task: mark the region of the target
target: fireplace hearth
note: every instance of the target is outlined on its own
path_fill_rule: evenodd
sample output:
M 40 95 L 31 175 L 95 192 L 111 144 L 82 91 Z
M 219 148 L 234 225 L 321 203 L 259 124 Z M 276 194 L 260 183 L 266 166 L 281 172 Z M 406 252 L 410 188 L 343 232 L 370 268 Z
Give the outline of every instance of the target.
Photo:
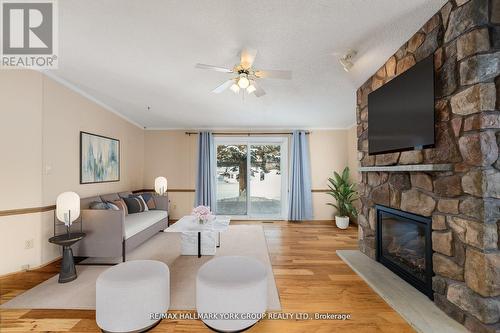
M 432 266 L 432 243 L 431 232 L 432 230 L 431 219 L 421 216 L 399 210 L 378 205 L 376 206 L 377 226 L 377 260 L 430 298 L 433 299 L 432 282 L 433 271 Z

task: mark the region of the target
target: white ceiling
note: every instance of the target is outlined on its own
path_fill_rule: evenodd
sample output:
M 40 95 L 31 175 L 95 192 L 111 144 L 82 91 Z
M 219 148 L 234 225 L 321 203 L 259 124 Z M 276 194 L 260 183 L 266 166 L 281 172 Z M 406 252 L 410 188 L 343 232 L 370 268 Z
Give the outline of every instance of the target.
M 274 128 L 347 128 L 355 122 L 355 90 L 383 64 L 385 60 L 444 4 L 446 0 L 173 0 L 84 0 L 60 0 L 59 5 L 59 43 L 60 47 L 59 68 L 50 74 L 76 87 L 136 123 L 148 128 Z M 244 100 L 230 91 L 217 95 L 209 92 L 228 78 L 229 74 L 194 69 L 197 62 L 222 66 L 232 66 L 238 62 L 238 53 L 244 47 L 256 48 L 258 52 L 254 68 L 293 70 L 293 79 L 289 81 L 262 79 L 259 84 L 268 92 L 264 97 L 246 96 Z M 358 50 L 355 66 L 350 73 L 344 72 L 335 53 L 342 53 L 351 48 Z

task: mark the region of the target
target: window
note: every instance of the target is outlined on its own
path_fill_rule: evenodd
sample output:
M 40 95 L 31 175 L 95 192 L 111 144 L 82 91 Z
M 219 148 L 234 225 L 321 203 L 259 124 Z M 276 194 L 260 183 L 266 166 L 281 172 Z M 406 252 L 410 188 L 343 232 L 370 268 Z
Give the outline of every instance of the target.
M 287 138 L 281 137 L 216 137 L 215 142 L 217 155 L 216 160 L 217 165 L 216 186 L 216 214 L 228 215 L 246 218 L 273 218 L 280 219 L 286 217 L 287 169 Z

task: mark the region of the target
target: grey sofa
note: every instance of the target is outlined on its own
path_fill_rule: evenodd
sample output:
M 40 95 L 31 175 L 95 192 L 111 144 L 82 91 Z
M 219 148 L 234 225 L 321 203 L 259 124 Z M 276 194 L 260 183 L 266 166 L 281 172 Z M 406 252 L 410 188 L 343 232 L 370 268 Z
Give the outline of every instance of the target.
M 124 262 L 126 258 L 126 253 L 135 248 L 159 232 L 168 227 L 168 198 L 165 196 L 153 196 L 157 209 L 134 214 L 125 215 L 123 211 L 91 209 L 88 208 L 91 202 L 112 201 L 117 200 L 121 197 L 125 197 L 132 194 L 131 192 L 121 192 L 108 194 L 81 199 L 81 211 L 83 230 L 86 234 L 86 237 L 76 244 L 73 249 L 76 256 L 87 257 L 100 257 L 115 258 L 121 256 Z

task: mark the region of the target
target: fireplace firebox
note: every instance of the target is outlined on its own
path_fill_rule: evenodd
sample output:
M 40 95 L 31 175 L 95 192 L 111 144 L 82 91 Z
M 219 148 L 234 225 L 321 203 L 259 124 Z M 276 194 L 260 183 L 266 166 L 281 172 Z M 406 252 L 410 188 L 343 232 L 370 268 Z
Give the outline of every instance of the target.
M 433 299 L 432 282 L 433 271 L 432 264 L 432 240 L 431 236 L 432 228 L 432 223 L 430 218 L 425 217 L 383 206 L 376 205 L 377 229 L 377 260 L 430 298 Z

